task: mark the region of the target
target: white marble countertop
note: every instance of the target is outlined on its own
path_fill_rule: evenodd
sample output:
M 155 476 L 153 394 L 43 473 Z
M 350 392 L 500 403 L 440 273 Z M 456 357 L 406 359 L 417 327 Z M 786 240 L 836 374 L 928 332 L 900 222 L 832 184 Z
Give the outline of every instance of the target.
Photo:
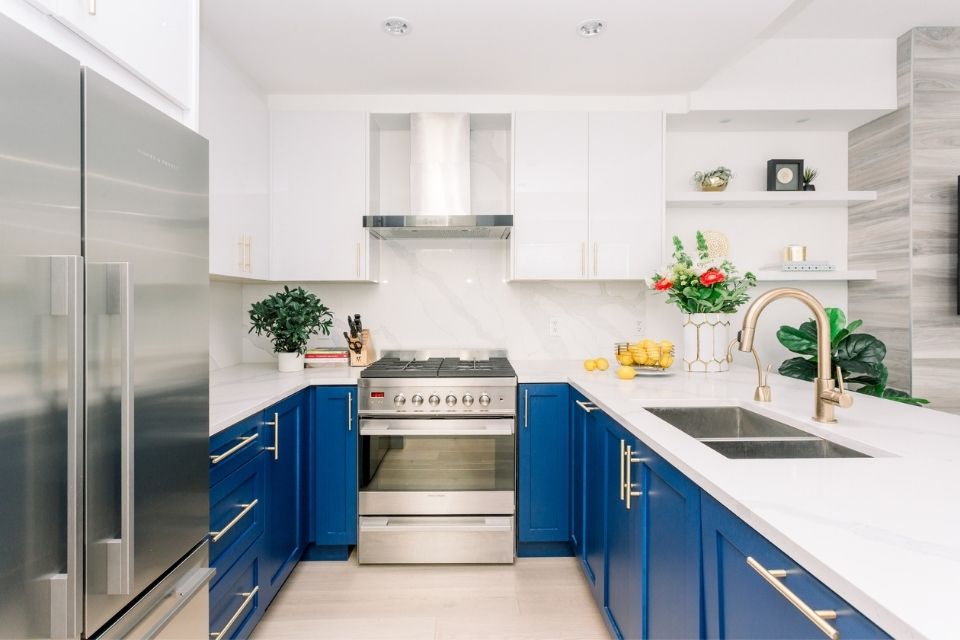
M 612 371 L 586 373 L 578 361 L 513 361 L 520 382 L 568 382 L 691 479 L 895 638 L 956 636 L 955 604 L 960 591 L 960 452 L 960 417 L 856 394 L 853 408 L 837 411 L 838 425 L 822 425 L 812 421 L 813 384 L 772 375 L 773 402 L 764 404 L 751 401 L 757 376 L 752 368 L 738 367 L 725 374 L 677 374 L 659 378 L 616 379 Z M 809 459 L 729 460 L 643 409 L 658 406 L 705 406 L 736 404 L 877 457 L 866 459 Z M 300 389 L 317 384 L 354 384 L 360 370 L 341 367 L 281 375 L 272 365 L 241 365 L 211 373 L 211 433 L 217 432 Z

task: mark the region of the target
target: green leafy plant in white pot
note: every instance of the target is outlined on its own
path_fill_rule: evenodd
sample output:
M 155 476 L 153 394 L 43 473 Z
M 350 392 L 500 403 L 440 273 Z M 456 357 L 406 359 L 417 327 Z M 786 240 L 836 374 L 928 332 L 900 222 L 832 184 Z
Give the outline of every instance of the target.
M 333 315 L 315 294 L 308 292 L 301 287 L 291 289 L 284 285 L 284 290 L 271 295 L 261 301 L 253 303 L 249 312 L 251 326 L 248 332 L 266 336 L 273 341 L 274 352 L 278 354 L 278 367 L 281 372 L 301 371 L 304 366 L 304 354 L 310 337 L 322 333 L 328 336 L 333 323 Z

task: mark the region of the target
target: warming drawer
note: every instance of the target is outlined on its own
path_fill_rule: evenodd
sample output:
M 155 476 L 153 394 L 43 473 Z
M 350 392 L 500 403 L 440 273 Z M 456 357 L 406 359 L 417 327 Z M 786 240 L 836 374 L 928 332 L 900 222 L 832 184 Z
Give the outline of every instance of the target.
M 371 517 L 360 517 L 358 557 L 359 564 L 470 563 L 513 564 L 515 555 L 515 520 L 513 516 L 428 517 Z

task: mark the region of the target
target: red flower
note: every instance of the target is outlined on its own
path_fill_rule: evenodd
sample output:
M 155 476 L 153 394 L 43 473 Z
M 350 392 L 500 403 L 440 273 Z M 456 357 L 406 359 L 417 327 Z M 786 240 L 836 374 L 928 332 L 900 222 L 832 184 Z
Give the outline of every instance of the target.
M 716 268 L 708 270 L 701 275 L 699 279 L 702 285 L 707 286 L 722 283 L 725 279 L 725 275 Z
M 665 278 L 662 278 L 656 282 L 654 286 L 657 291 L 665 291 L 671 289 L 673 286 L 673 282 Z

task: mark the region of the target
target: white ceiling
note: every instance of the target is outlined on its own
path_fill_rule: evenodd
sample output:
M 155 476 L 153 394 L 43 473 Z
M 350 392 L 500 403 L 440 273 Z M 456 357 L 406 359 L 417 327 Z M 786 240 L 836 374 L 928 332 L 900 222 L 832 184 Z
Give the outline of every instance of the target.
M 894 38 L 915 26 L 960 26 L 960 0 L 726 0 L 721 3 L 704 0 L 272 0 L 201 0 L 203 35 L 212 38 L 266 93 L 361 94 L 428 94 L 617 95 L 685 94 L 696 89 L 717 70 L 737 59 L 758 38 Z M 579 21 L 602 17 L 609 25 L 602 36 L 586 40 L 575 33 Z M 384 18 L 402 15 L 413 26 L 405 37 L 390 36 L 381 29 Z
M 490 94 L 630 95 L 684 93 L 696 87 L 741 50 L 791 4 L 790 0 L 726 0 L 720 3 L 703 0 L 272 0 L 202 0 L 202 23 L 206 32 L 268 93 L 385 94 L 436 94 L 459 93 Z M 576 34 L 579 22 L 596 17 L 608 22 L 607 32 L 589 40 Z M 412 24 L 409 34 L 399 37 L 384 33 L 381 24 L 388 16 L 402 16 Z

